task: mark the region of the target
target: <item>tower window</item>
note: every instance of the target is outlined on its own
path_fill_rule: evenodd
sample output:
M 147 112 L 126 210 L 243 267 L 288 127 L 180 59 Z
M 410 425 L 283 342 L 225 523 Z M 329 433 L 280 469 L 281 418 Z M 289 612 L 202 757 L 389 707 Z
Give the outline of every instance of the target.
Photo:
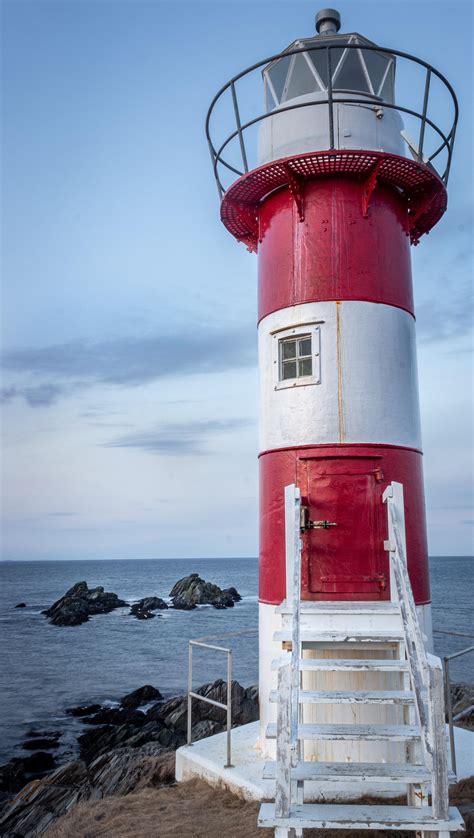
M 279 390 L 310 385 L 316 385 L 321 383 L 321 325 L 323 321 L 315 323 L 307 322 L 281 329 L 277 329 L 269 336 L 272 341 L 273 386 L 275 390 Z
M 312 376 L 313 365 L 312 362 L 312 338 L 311 334 L 306 334 L 288 338 L 281 339 L 279 343 L 280 353 L 280 381 L 284 381 Z

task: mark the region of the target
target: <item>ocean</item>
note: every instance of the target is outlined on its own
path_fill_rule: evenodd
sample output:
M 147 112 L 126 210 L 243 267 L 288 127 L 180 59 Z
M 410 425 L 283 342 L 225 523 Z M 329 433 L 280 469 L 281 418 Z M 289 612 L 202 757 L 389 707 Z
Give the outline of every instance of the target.
M 20 745 L 28 730 L 64 730 L 60 758 L 67 758 L 75 753 L 75 735 L 80 731 L 80 722 L 65 714 L 65 708 L 81 704 L 117 702 L 123 695 L 146 683 L 157 686 L 166 698 L 187 690 L 188 639 L 221 635 L 221 644 L 233 648 L 233 677 L 246 686 L 258 682 L 257 606 L 258 568 L 257 559 L 222 559 L 0 562 L 0 670 L 1 676 L 0 763 L 22 753 Z M 189 612 L 169 610 L 148 621 L 140 621 L 128 615 L 129 609 L 119 609 L 107 615 L 97 615 L 81 626 L 59 627 L 50 625 L 41 613 L 77 581 L 86 580 L 90 587 L 101 585 L 129 602 L 151 595 L 167 597 L 175 581 L 195 571 L 207 580 L 224 587 L 235 586 L 244 599 L 232 609 L 217 610 L 205 605 Z M 430 558 L 435 650 L 440 657 L 473 644 L 474 628 L 472 621 L 472 580 L 474 561 L 468 557 Z M 194 686 L 225 676 L 226 655 L 197 649 L 194 653 Z M 474 682 L 474 653 L 451 663 L 452 680 Z M 238 637 L 222 636 L 243 631 L 248 632 Z M 18 602 L 26 602 L 27 608 L 14 609 Z

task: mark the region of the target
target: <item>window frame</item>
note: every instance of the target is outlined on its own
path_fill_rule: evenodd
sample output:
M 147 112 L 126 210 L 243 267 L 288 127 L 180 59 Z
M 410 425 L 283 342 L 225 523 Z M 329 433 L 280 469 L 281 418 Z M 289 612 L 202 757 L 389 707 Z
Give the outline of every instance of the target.
M 311 322 L 276 330 L 272 333 L 273 353 L 274 386 L 275 390 L 287 389 L 302 386 L 321 384 L 321 320 L 317 323 Z M 304 356 L 305 359 L 311 357 L 312 363 L 312 374 L 289 379 L 281 379 L 283 368 L 282 347 L 285 342 L 292 339 L 298 339 L 311 338 L 311 355 Z M 296 364 L 299 359 L 297 353 L 295 358 Z

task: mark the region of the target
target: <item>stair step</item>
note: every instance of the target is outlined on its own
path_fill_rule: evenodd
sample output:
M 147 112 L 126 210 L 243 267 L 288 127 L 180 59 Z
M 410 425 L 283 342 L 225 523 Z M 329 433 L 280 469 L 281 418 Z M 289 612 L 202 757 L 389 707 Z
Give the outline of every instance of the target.
M 300 636 L 301 643 L 307 642 L 330 643 L 342 642 L 355 643 L 399 643 L 404 641 L 404 635 L 402 631 L 382 631 L 377 629 L 369 630 L 363 631 L 339 631 L 335 630 L 322 632 L 318 630 L 311 631 L 305 630 L 301 631 Z M 292 640 L 292 630 L 280 630 L 275 632 L 273 637 L 276 642 L 288 642 Z
M 335 740 L 396 741 L 419 740 L 420 736 L 419 728 L 415 726 L 403 725 L 331 724 L 307 724 L 298 725 L 298 740 Z M 268 739 L 276 739 L 276 724 L 268 724 L 266 735 Z
M 300 670 L 305 671 L 374 671 L 405 672 L 409 669 L 407 661 L 398 659 L 338 659 L 308 659 L 300 659 Z M 288 657 L 284 656 L 276 659 L 272 663 L 272 669 L 276 671 L 283 662 L 288 662 Z
M 296 804 L 291 806 L 289 818 L 275 818 L 275 804 L 266 802 L 261 805 L 257 824 L 262 827 L 337 829 L 395 830 L 430 831 L 459 831 L 465 829 L 463 820 L 457 808 L 450 807 L 448 820 L 434 819 L 431 806 L 417 808 L 405 806 L 383 805 L 325 804 L 310 803 Z
M 345 615 L 350 614 L 400 614 L 399 609 L 397 605 L 389 601 L 382 602 L 378 601 L 370 602 L 356 602 L 344 601 L 342 602 L 300 601 L 300 614 L 341 614 Z M 290 615 L 294 612 L 290 605 L 288 606 L 285 599 L 280 605 L 275 608 L 275 612 L 281 614 Z
M 295 780 L 317 781 L 338 779 L 343 778 L 347 780 L 381 782 L 425 783 L 431 780 L 430 771 L 423 765 L 415 765 L 403 763 L 368 763 L 346 762 L 301 762 L 295 767 L 291 769 L 291 778 Z M 273 760 L 264 764 L 263 779 L 275 779 L 276 773 L 276 764 Z
M 311 691 L 299 690 L 299 702 L 303 704 L 384 704 L 410 705 L 414 703 L 414 692 L 406 690 L 399 691 L 391 690 L 387 691 L 383 690 L 369 691 Z M 275 690 L 270 692 L 270 701 L 278 704 L 278 691 Z

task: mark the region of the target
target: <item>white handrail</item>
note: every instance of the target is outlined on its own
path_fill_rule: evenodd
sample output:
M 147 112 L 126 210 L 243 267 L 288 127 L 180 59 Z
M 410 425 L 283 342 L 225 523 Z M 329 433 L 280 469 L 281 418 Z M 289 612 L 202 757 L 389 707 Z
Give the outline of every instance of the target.
M 444 697 L 441 660 L 426 653 L 423 636 L 419 622 L 407 567 L 403 487 L 401 483 L 393 482 L 386 489 L 382 498 L 388 509 L 388 523 L 389 537 L 384 546 L 390 555 L 390 569 L 391 599 L 398 604 L 402 620 L 406 651 L 411 677 L 426 766 L 430 770 L 432 778 L 433 817 L 444 818 L 448 816 L 448 780 L 447 747 L 444 716 Z M 427 711 L 425 704 L 423 692 L 425 688 L 427 696 Z

